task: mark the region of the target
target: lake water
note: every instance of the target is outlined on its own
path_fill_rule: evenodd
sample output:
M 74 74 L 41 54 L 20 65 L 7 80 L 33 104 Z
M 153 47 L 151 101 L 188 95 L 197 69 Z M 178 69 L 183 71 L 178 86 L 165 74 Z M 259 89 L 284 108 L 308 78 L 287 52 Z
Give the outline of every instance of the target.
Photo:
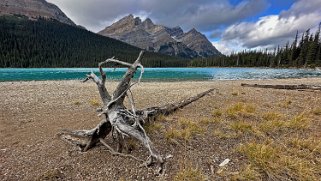
M 145 68 L 142 81 L 171 81 L 194 80 L 226 80 L 249 79 L 273 79 L 296 78 L 317 77 L 321 77 L 321 70 L 303 69 L 281 69 L 259 68 Z M 2 68 L 0 71 L 0 81 L 20 81 L 43 80 L 61 80 L 84 79 L 90 71 L 98 72 L 98 68 Z M 113 79 L 115 80 L 120 79 L 126 70 L 125 68 L 118 68 L 116 69 L 106 68 L 107 75 L 108 79 Z M 137 72 L 136 78 L 139 74 Z

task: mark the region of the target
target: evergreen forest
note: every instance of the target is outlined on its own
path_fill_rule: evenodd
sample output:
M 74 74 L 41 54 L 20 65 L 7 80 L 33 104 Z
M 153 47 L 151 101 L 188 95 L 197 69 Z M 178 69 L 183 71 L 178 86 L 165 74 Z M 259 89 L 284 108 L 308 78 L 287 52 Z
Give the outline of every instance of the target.
M 17 16 L 0 16 L 0 67 L 15 67 L 19 68 L 38 67 L 96 67 L 98 63 L 108 58 L 115 56 L 117 59 L 129 62 L 135 61 L 140 51 L 140 49 L 117 40 L 102 36 L 91 32 L 79 27 L 76 27 L 61 23 L 57 21 L 39 18 L 38 20 L 29 20 L 27 17 L 15 15 Z M 142 60 L 143 65 L 147 67 L 177 67 L 188 66 L 189 61 L 187 60 L 155 53 L 146 52 Z
M 259 51 L 255 50 L 244 51 L 232 54 L 228 56 L 201 58 L 195 59 L 190 62 L 190 66 L 199 67 L 217 66 L 226 67 L 299 67 L 297 68 L 305 67 L 303 68 L 312 67 L 321 67 L 321 51 L 320 28 L 320 23 L 319 27 L 315 33 L 310 33 L 310 29 L 304 32 L 300 38 L 299 36 L 299 32 L 297 32 L 293 42 L 290 44 L 288 41 L 285 46 L 281 48 L 280 46 L 271 51 L 267 49 Z
M 140 49 L 117 40 L 99 35 L 79 27 L 71 26 L 57 21 L 40 18 L 37 20 L 29 20 L 27 17 L 17 15 L 13 16 L 0 16 L 0 68 L 11 67 L 23 68 L 36 67 L 96 67 L 98 63 L 106 59 L 114 56 L 118 59 L 129 62 L 133 62 L 138 56 Z M 146 52 L 141 63 L 147 67 L 211 67 L 215 66 L 224 67 L 321 67 L 321 52 L 320 25 L 316 32 L 311 33 L 309 29 L 300 36 L 298 31 L 292 43 L 287 42 L 283 48 L 279 46 L 273 50 L 246 50 L 226 56 L 219 56 L 204 58 L 198 58 L 191 60 L 149 52 Z

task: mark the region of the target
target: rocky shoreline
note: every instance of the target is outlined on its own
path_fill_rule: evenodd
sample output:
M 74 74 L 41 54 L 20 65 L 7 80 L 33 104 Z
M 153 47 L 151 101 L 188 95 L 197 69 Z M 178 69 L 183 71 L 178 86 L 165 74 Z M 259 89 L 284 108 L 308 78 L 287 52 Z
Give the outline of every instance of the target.
M 244 158 L 232 150 L 244 140 L 226 139 L 222 140 L 213 135 L 216 129 L 214 125 L 205 126 L 205 132 L 194 136 L 186 143 L 178 139 L 178 144 L 168 143 L 167 138 L 167 131 L 174 127 L 172 124 L 182 119 L 187 119 L 197 123 L 203 120 L 213 119 L 213 110 L 224 110 L 233 105 L 240 103 L 255 105 L 257 115 L 273 111 L 279 112 L 288 116 L 292 116 L 302 112 L 314 110 L 317 105 L 321 100 L 321 91 L 295 91 L 251 88 L 241 87 L 241 83 L 280 84 L 302 84 L 321 85 L 321 78 L 312 78 L 308 79 L 256 80 L 221 81 L 153 82 L 143 82 L 132 89 L 137 107 L 141 108 L 154 105 L 161 105 L 174 102 L 212 88 L 218 89 L 215 93 L 205 97 L 157 123 L 160 130 L 150 134 L 153 141 L 162 154 L 173 154 L 173 159 L 168 160 L 166 174 L 161 177 L 153 175 L 153 169 L 139 169 L 137 161 L 111 155 L 103 147 L 91 150 L 85 153 L 79 152 L 55 137 L 62 128 L 77 129 L 88 129 L 96 125 L 100 120 L 95 111 L 100 102 L 96 87 L 93 82 L 83 83 L 76 81 L 41 81 L 19 82 L 0 82 L 0 146 L 0 180 L 39 180 L 52 179 L 75 180 L 81 179 L 92 180 L 104 180 L 108 178 L 112 180 L 172 180 L 178 174 L 186 160 L 200 170 L 204 176 L 210 180 L 231 179 L 231 173 L 241 173 Z M 230 174 L 222 175 L 217 173 L 219 169 L 218 162 L 227 158 L 232 160 L 225 172 Z M 147 152 L 139 145 L 135 145 L 131 154 L 145 159 Z M 320 118 L 314 117 L 315 127 L 309 131 L 316 134 L 320 133 Z M 108 89 L 114 89 L 118 82 L 107 83 Z M 109 135 L 108 140 L 112 146 L 112 140 Z M 288 101 L 288 107 L 282 107 Z M 126 175 L 119 175 L 120 171 Z

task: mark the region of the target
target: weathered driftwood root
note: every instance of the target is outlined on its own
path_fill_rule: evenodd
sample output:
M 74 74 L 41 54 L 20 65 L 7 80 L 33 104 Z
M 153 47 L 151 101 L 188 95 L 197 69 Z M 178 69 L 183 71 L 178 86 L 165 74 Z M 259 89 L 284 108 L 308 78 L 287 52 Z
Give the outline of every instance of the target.
M 265 88 L 279 89 L 296 90 L 320 90 L 321 92 L 321 86 L 311 85 L 299 84 L 301 85 L 270 85 L 254 84 L 247 84 L 243 83 L 240 85 L 244 87 L 248 87 Z
M 192 103 L 214 91 L 216 89 L 210 89 L 206 91 L 198 94 L 195 96 L 191 97 L 187 99 L 184 99 L 178 102 L 157 107 L 152 107 L 141 110 L 136 111 L 136 114 L 141 116 L 141 119 L 146 121 L 150 121 L 150 119 L 152 119 L 160 115 L 168 115 L 174 112 L 178 109 L 180 109 Z
M 130 83 L 137 69 L 141 68 L 141 74 L 138 80 L 139 83 L 144 69 L 140 63 L 143 53 L 141 51 L 136 61 L 132 64 L 126 63 L 113 58 L 107 59 L 106 61 L 99 63 L 99 70 L 101 78 L 92 73 L 88 75 L 84 82 L 91 80 L 96 83 L 103 105 L 100 111 L 99 115 L 104 117 L 102 121 L 94 128 L 90 130 L 79 130 L 75 131 L 65 130 L 58 134 L 59 137 L 71 144 L 78 146 L 82 151 L 86 151 L 95 146 L 99 143 L 105 146 L 111 154 L 132 158 L 139 161 L 142 160 L 133 156 L 120 153 L 123 147 L 124 137 L 130 137 L 135 138 L 140 141 L 143 145 L 148 150 L 150 155 L 146 165 L 149 165 L 156 162 L 159 166 L 158 172 L 162 172 L 165 160 L 156 149 L 142 126 L 147 121 L 161 114 L 167 115 L 197 100 L 213 91 L 215 89 L 211 89 L 195 96 L 173 104 L 169 104 L 164 106 L 147 108 L 142 110 L 136 110 L 130 89 L 136 83 Z M 106 75 L 102 68 L 103 65 L 111 62 L 129 68 L 115 90 L 112 95 L 110 95 L 105 85 L 106 81 Z M 115 131 L 118 136 L 118 153 L 104 141 L 105 137 L 114 131 Z M 126 96 L 131 104 L 131 109 L 127 109 L 124 105 L 124 100 Z

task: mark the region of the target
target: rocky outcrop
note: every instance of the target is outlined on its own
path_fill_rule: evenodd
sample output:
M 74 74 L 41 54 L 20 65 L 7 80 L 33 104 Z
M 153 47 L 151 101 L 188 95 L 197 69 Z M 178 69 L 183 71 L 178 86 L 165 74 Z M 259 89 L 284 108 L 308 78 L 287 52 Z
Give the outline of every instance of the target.
M 60 22 L 71 25 L 75 25 L 75 23 L 71 20 L 55 5 L 47 2 L 48 1 L 42 0 L 1 0 L 0 3 L 0 15 L 23 15 L 28 17 L 31 19 L 36 19 L 40 17 L 50 19 L 54 19 Z
M 220 54 L 219 52 L 206 37 L 195 29 L 193 27 L 193 29 L 184 34 L 181 38 L 180 36 L 180 41 L 184 44 L 189 48 L 195 51 L 198 55 L 203 57 L 207 57 Z
M 110 26 L 99 32 L 99 34 L 120 40 L 130 44 L 146 50 L 165 54 L 169 55 L 178 56 L 186 58 L 192 58 L 201 56 L 204 57 L 216 55 L 222 54 L 209 42 L 205 36 L 193 29 L 185 34 L 180 27 L 171 28 L 160 25 L 155 25 L 149 17 L 143 21 L 138 17 L 135 18 L 133 15 L 128 15 Z

